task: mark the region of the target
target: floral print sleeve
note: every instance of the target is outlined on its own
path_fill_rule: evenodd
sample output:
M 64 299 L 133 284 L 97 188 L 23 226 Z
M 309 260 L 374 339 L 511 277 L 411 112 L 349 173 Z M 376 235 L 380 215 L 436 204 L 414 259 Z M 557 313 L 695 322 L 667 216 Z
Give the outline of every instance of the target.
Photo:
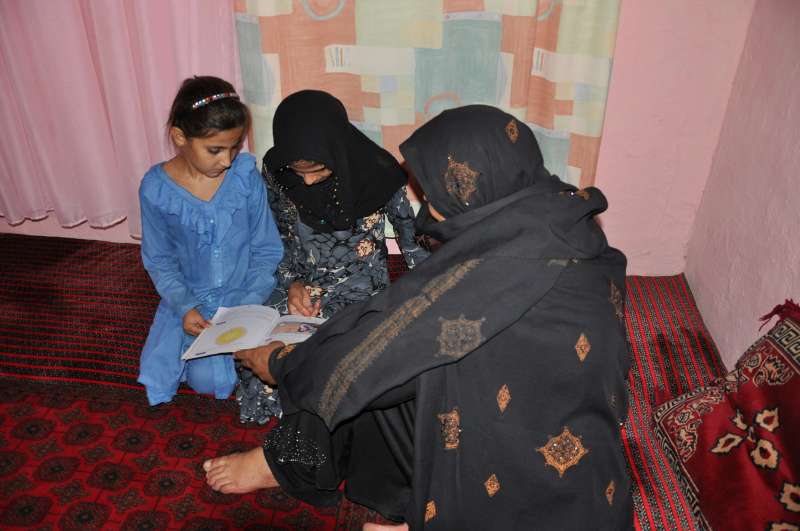
M 401 187 L 384 207 L 373 213 L 357 220 L 353 229 L 329 232 L 316 232 L 300 220 L 295 206 L 276 184 L 272 176 L 265 172 L 264 176 L 268 188 L 270 205 L 285 249 L 283 258 L 276 271 L 277 285 L 268 302 L 282 314 L 288 313 L 288 288 L 295 281 L 302 281 L 313 302 L 319 300 L 321 304 L 321 316 L 328 318 L 348 305 L 365 300 L 386 288 L 389 282 L 385 236 L 385 225 L 387 216 L 394 226 L 399 246 L 409 267 L 413 267 L 428 256 L 428 252 L 419 246 L 414 233 L 414 214 L 406 195 L 406 187 Z M 241 381 L 236 393 L 240 408 L 240 421 L 266 423 L 273 416 L 281 416 L 281 410 L 277 396 L 247 369 L 239 367 Z
M 388 219 L 394 229 L 397 242 L 406 262 L 407 266 L 411 269 L 423 260 L 428 257 L 429 252 L 420 245 L 415 233 L 414 219 L 415 215 L 407 196 L 406 186 L 401 186 L 387 204 L 385 208 Z

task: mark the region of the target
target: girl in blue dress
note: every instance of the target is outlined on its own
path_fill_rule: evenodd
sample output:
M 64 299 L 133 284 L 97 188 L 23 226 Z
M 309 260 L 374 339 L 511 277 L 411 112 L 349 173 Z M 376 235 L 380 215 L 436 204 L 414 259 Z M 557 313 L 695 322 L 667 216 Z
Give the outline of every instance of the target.
M 197 392 L 223 399 L 229 397 L 238 381 L 231 355 L 218 355 L 185 362 L 180 357 L 220 306 L 265 303 L 275 286 L 275 270 L 283 255 L 283 246 L 267 202 L 266 190 L 253 156 L 239 151 L 250 124 L 250 116 L 231 84 L 219 78 L 205 76 L 185 79 L 173 102 L 168 122 L 169 135 L 178 153 L 174 158 L 154 166 L 145 174 L 139 189 L 142 224 L 142 260 L 161 298 L 141 356 L 139 382 L 145 386 L 149 403 L 153 405 L 170 401 L 183 381 Z

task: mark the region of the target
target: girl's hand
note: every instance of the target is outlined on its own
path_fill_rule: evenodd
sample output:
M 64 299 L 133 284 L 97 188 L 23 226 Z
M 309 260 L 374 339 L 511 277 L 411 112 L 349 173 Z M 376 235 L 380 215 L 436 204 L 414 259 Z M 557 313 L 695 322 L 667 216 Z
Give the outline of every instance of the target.
M 264 346 L 233 352 L 234 358 L 241 361 L 242 365 L 250 370 L 265 383 L 274 387 L 277 383 L 269 371 L 269 362 L 270 358 L 276 350 L 286 345 L 279 341 L 274 341 Z
M 287 304 L 289 313 L 293 315 L 300 315 L 308 317 L 313 316 L 317 316 L 319 312 L 321 304 L 319 300 L 312 304 L 310 296 L 302 282 L 296 281 L 291 284 L 288 293 L 288 297 Z
M 195 336 L 201 333 L 204 329 L 209 327 L 212 324 L 203 317 L 197 309 L 193 308 L 186 313 L 183 319 L 183 328 L 186 333 Z

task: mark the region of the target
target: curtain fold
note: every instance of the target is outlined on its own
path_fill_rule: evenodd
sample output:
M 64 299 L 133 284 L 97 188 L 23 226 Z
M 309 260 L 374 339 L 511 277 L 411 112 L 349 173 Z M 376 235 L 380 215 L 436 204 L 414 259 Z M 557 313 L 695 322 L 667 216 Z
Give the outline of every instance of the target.
M 0 3 L 0 91 L 0 123 L 7 135 L 0 145 L 0 213 L 7 223 L 18 224 L 27 219 L 40 219 L 52 212 L 61 226 L 71 227 L 86 221 L 93 227 L 107 227 L 127 218 L 130 233 L 138 236 L 140 229 L 137 189 L 141 177 L 151 165 L 172 156 L 164 128 L 172 99 L 182 79 L 197 74 L 217 75 L 239 85 L 233 2 L 211 0 L 27 0 Z
M 406 0 L 399 2 L 356 0 L 23 0 L 0 2 L 0 122 L 6 134 L 0 145 L 0 215 L 11 225 L 53 214 L 61 226 L 70 227 L 86 221 L 93 227 L 107 227 L 127 218 L 130 234 L 140 233 L 136 188 L 148 166 L 172 156 L 163 127 L 171 101 L 182 79 L 194 74 L 218 75 L 240 87 L 254 115 L 253 151 L 260 157 L 271 144 L 271 115 L 282 97 L 302 88 L 325 89 L 343 100 L 354 123 L 370 137 L 397 155 L 397 146 L 425 121 L 445 108 L 472 103 L 494 104 L 529 124 L 539 139 L 549 170 L 580 187 L 592 184 L 598 155 L 619 10 L 619 0 Z
M 397 146 L 423 123 L 443 109 L 478 102 L 497 106 L 529 124 L 537 136 L 548 168 L 565 180 L 585 188 L 594 182 L 619 14 L 619 0 L 404 0 L 400 2 L 369 0 L 236 0 L 236 22 L 245 95 L 255 118 L 254 144 L 256 153 L 263 153 L 272 145 L 271 124 L 273 111 L 282 98 L 300 89 L 313 88 L 329 91 L 344 102 L 352 121 L 368 136 L 398 156 Z

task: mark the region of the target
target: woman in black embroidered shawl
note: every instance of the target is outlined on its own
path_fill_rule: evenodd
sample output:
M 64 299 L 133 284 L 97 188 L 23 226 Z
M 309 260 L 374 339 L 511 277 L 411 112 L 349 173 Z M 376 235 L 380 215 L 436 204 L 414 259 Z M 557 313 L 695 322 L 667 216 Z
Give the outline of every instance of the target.
M 266 446 L 261 468 L 290 493 L 317 504 L 345 478 L 346 495 L 416 529 L 618 529 L 631 527 L 631 503 L 619 427 L 627 412 L 626 378 L 629 361 L 622 325 L 625 257 L 609 246 L 594 217 L 608 206 L 599 189 L 578 190 L 546 172 L 533 132 L 510 115 L 487 106 L 470 106 L 444 112 L 421 128 L 400 148 L 428 199 L 430 214 L 419 217 L 420 228 L 445 243 L 429 259 L 370 301 L 343 309 L 305 344 L 284 346 L 277 344 L 236 354 L 265 378 L 278 383 L 286 414 Z M 216 477 L 212 468 L 207 479 L 214 489 L 230 490 L 231 479 Z

